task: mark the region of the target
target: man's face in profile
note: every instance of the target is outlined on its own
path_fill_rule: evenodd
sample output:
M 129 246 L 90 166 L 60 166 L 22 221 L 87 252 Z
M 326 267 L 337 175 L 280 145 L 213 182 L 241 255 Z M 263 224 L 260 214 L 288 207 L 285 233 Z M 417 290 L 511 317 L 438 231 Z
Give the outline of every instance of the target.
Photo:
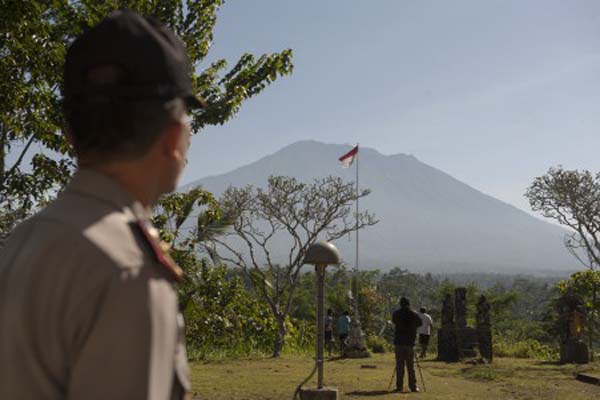
M 188 161 L 188 154 L 191 143 L 191 122 L 190 117 L 186 112 L 180 118 L 175 129 L 179 130 L 177 137 L 177 141 L 173 150 L 171 162 L 169 178 L 168 187 L 166 192 L 170 192 L 176 189 L 184 169 Z

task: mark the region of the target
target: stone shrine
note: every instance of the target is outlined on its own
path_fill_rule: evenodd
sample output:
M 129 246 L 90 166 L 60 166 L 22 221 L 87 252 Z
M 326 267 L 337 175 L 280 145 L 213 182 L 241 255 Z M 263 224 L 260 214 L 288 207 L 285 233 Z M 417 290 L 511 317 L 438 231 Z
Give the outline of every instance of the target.
M 473 357 L 477 357 L 477 349 L 482 358 L 489 362 L 492 362 L 492 344 L 491 329 L 489 313 L 489 305 L 484 296 L 480 297 L 477 307 L 477 314 L 476 318 L 477 324 L 476 328 L 467 326 L 467 307 L 466 288 L 455 288 L 454 300 L 450 294 L 446 294 L 442 307 L 442 326 L 438 331 L 438 359 L 442 361 L 455 362 L 465 358 Z
M 491 363 L 493 358 L 492 341 L 490 317 L 489 313 L 490 311 L 490 306 L 485 296 L 481 295 L 477 303 L 476 320 L 476 327 L 478 342 L 478 346 L 481 357 Z
M 559 318 L 560 340 L 560 363 L 573 363 L 584 364 L 589 362 L 589 351 L 587 345 L 582 341 L 583 336 L 585 316 L 585 311 L 582 298 L 570 290 L 558 300 L 556 304 L 556 308 Z

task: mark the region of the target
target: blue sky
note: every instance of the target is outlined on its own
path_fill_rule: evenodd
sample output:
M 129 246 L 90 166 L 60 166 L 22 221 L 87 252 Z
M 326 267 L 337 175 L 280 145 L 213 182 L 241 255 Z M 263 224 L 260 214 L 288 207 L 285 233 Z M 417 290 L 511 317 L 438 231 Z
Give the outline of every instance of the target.
M 244 51 L 259 54 L 293 48 L 295 73 L 278 81 L 255 98 L 248 101 L 235 119 L 221 127 L 211 127 L 195 136 L 183 184 L 205 176 L 222 173 L 251 162 L 298 140 L 313 139 L 333 143 L 360 143 L 386 154 L 406 153 L 448 173 L 479 190 L 528 211 L 528 204 L 522 195 L 532 179 L 555 165 L 599 171 L 600 140 L 600 1 L 499 1 L 305 0 L 301 1 L 229 0 L 221 9 L 209 61 L 223 57 L 233 65 Z

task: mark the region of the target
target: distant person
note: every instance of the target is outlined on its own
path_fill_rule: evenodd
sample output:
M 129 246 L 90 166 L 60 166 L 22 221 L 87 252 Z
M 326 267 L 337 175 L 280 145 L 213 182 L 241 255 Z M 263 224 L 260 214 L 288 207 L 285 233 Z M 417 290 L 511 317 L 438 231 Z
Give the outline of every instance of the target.
M 325 344 L 327 345 L 328 355 L 331 356 L 332 349 L 333 335 L 333 325 L 334 323 L 333 318 L 333 314 L 332 309 L 328 309 L 327 312 L 324 323 L 324 336 Z
M 414 366 L 414 350 L 417 328 L 422 325 L 421 319 L 417 313 L 410 308 L 410 301 L 403 296 L 400 300 L 400 309 L 393 312 L 392 320 L 395 325 L 395 336 L 394 340 L 395 346 L 396 368 L 397 375 L 396 388 L 397 392 L 403 392 L 404 369 L 405 365 L 408 372 L 408 381 L 409 387 L 412 392 L 419 392 L 416 382 Z
M 338 318 L 337 325 L 337 329 L 338 337 L 340 341 L 340 354 L 343 356 L 345 353 L 346 340 L 347 340 L 349 332 L 349 327 L 351 320 L 348 311 L 344 311 L 342 315 Z
M 422 324 L 418 329 L 417 332 L 419 336 L 419 341 L 421 348 L 420 358 L 425 358 L 429 343 L 431 335 L 433 323 L 432 318 L 427 312 L 426 308 L 422 307 L 420 308 L 419 317 L 421 318 Z

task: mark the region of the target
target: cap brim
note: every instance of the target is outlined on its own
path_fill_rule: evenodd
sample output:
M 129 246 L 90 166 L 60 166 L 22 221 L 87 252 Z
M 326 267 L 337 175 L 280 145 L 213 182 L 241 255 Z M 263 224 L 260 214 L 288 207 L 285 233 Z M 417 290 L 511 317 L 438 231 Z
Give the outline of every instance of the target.
M 191 109 L 206 108 L 207 108 L 208 104 L 202 97 L 194 95 L 190 95 L 185 98 L 186 105 Z

